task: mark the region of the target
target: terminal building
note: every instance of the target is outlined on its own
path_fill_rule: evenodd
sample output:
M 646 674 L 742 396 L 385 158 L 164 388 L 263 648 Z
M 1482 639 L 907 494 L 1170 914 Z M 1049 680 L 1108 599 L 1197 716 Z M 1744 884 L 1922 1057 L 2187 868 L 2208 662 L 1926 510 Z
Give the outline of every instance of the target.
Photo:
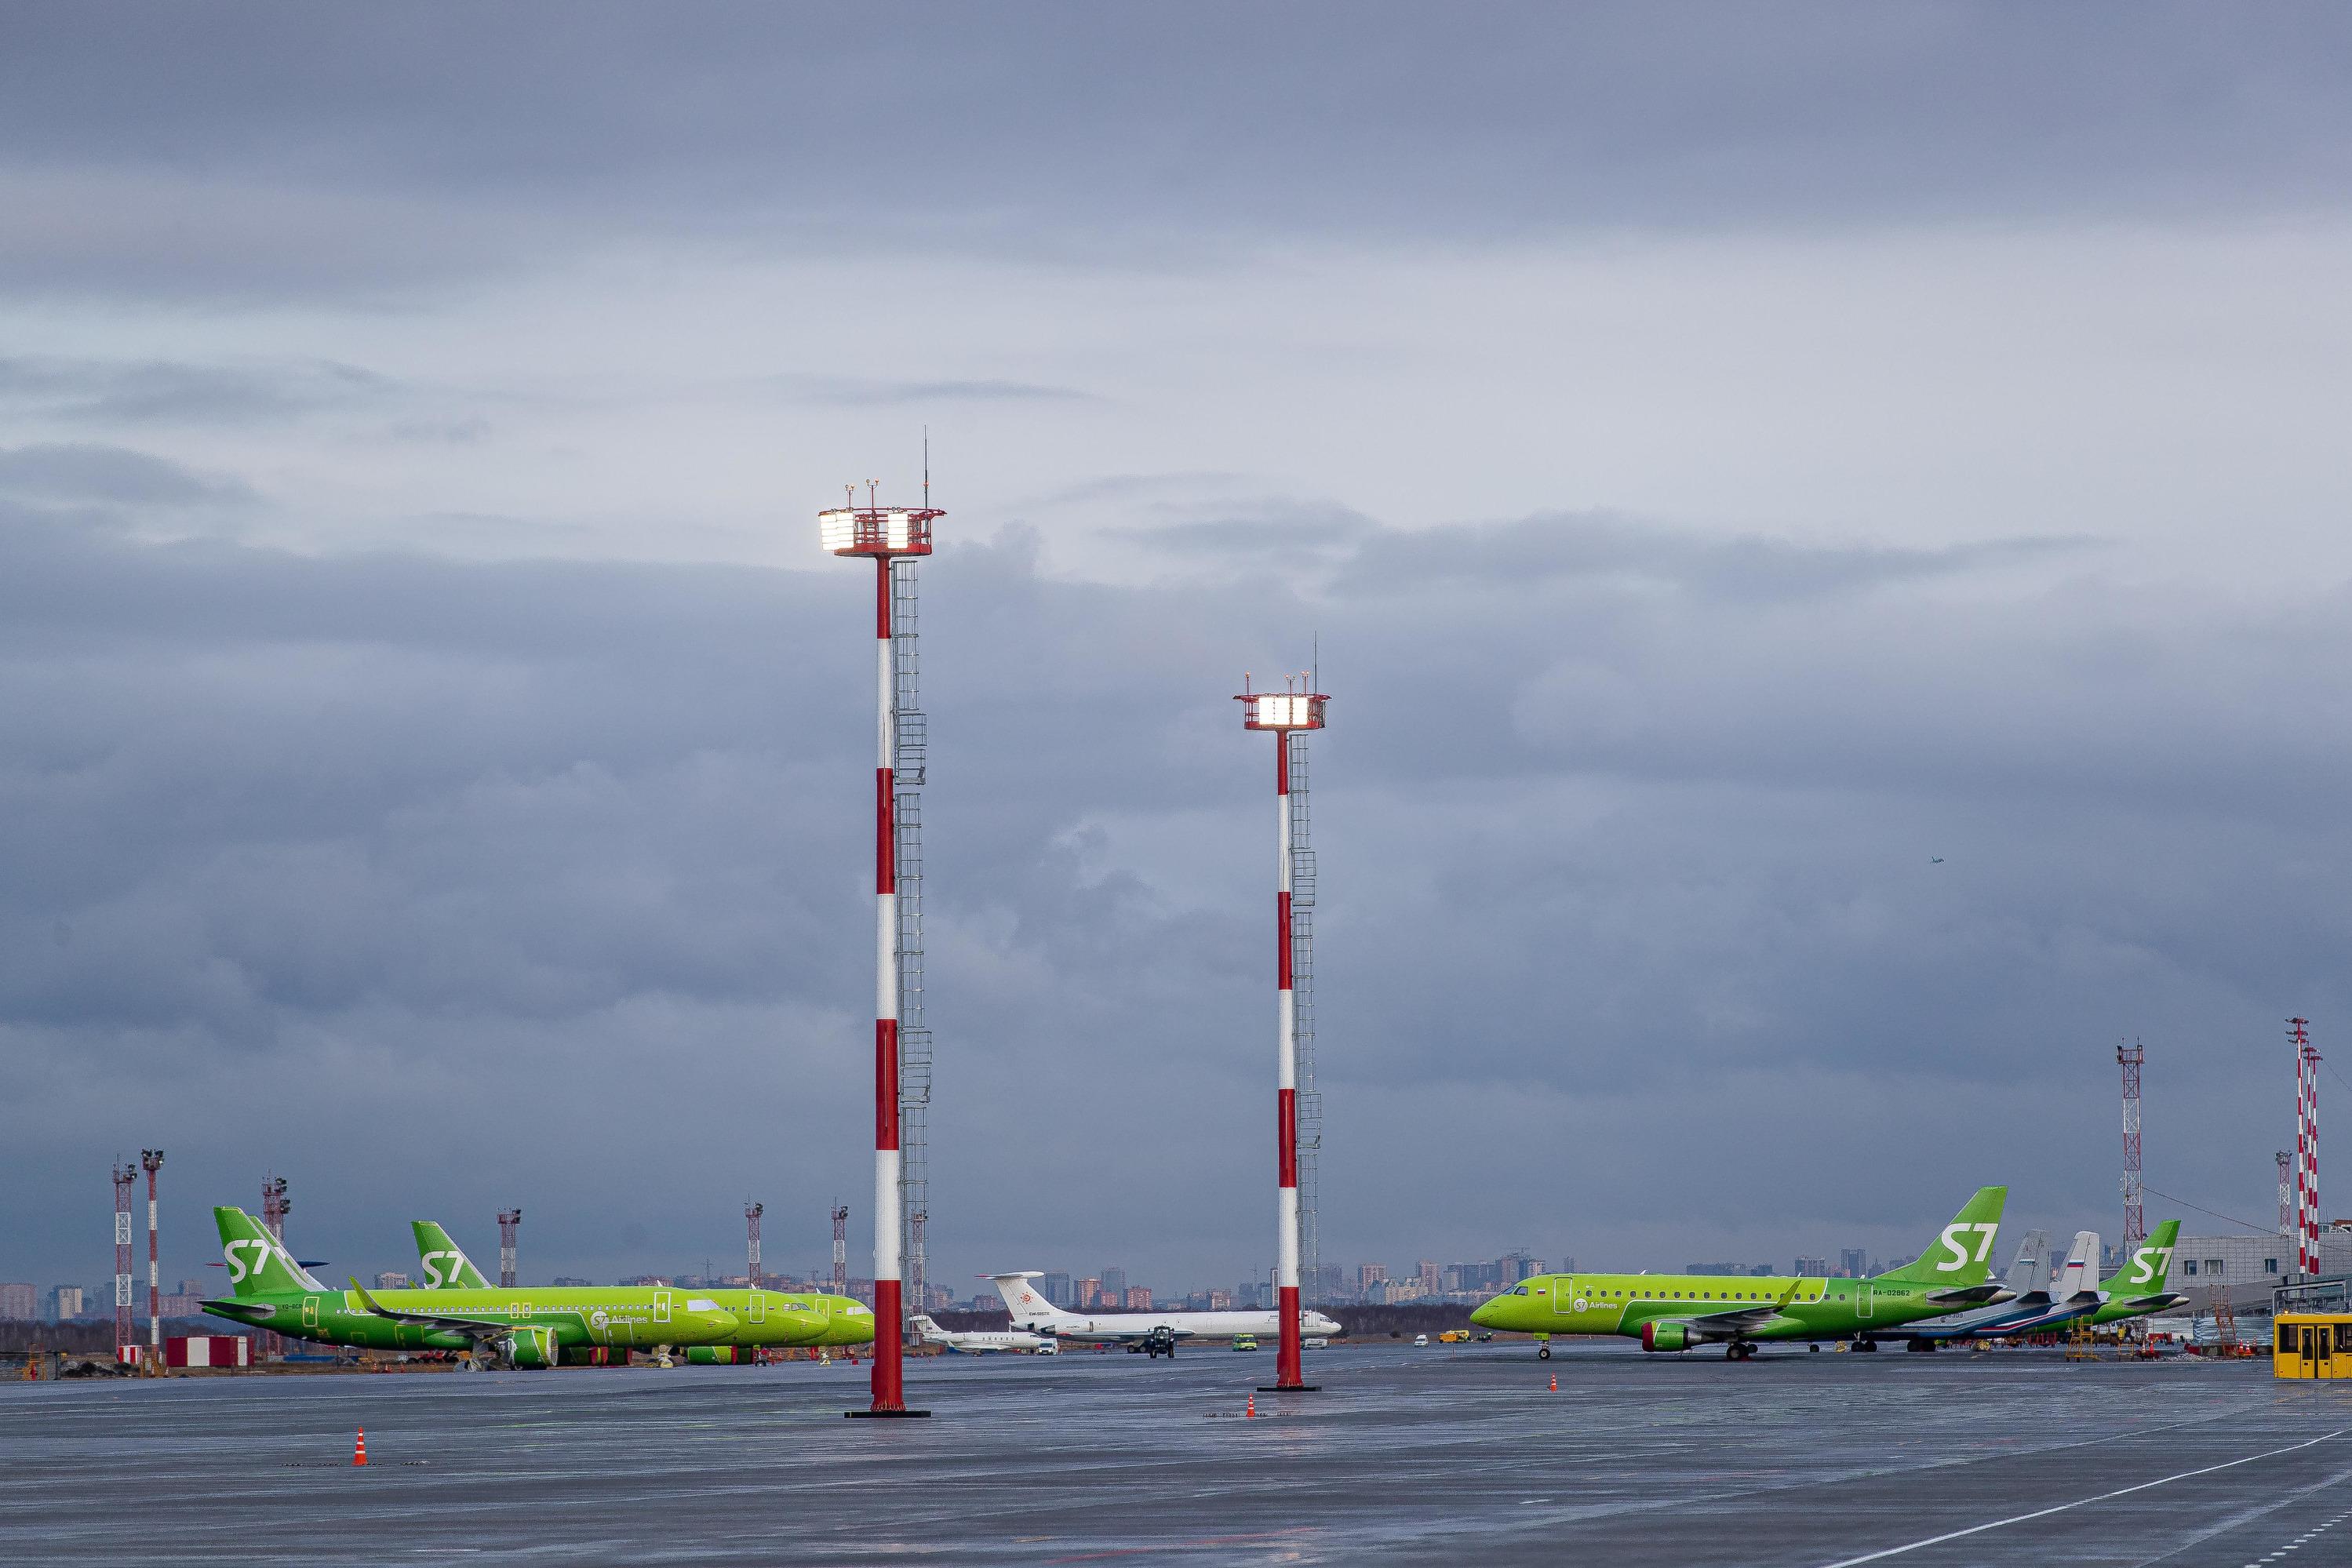
M 2289 1282 L 2294 1272 L 2294 1239 L 2290 1235 L 2243 1234 L 2211 1237 L 2181 1236 L 2177 1241 L 2168 1288 L 2190 1299 L 2187 1310 L 2207 1310 L 2217 1290 L 2226 1291 L 2233 1311 L 2271 1307 L 2273 1291 Z M 2352 1276 L 2352 1232 L 2332 1227 L 2319 1235 L 2322 1277 Z

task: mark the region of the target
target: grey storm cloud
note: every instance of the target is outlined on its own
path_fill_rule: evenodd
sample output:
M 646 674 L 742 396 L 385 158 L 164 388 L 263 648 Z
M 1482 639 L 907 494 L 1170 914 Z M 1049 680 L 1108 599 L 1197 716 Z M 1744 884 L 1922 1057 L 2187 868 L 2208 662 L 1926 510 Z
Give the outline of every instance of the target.
M 380 398 L 392 390 L 389 379 L 357 366 L 329 361 L 308 361 L 287 365 L 222 365 L 155 361 L 122 362 L 47 357 L 0 358 L 0 402 L 48 419 L 100 424 L 189 423 L 257 423 Z
M 2119 1017 L 2147 1018 L 2209 1114 L 2260 1114 L 2264 1018 L 2340 1002 L 2344 915 L 2312 866 L 2343 846 L 2320 783 L 2349 761 L 2322 672 L 2352 654 L 2328 595 L 2288 635 L 2061 576 L 2018 581 L 2001 550 L 1910 570 L 1826 572 L 1800 599 L 1724 588 L 1720 560 L 1674 529 L 1612 517 L 1608 570 L 1440 581 L 1405 602 L 1411 538 L 1370 521 L 1313 596 L 1243 580 L 1119 587 L 1044 577 L 1024 535 L 944 549 L 927 570 L 929 1005 L 940 1042 L 933 1225 L 954 1268 L 1033 1260 L 1044 1237 L 1113 1257 L 1148 1225 L 1155 1263 L 1190 1277 L 1216 1268 L 1264 1186 L 1252 1128 L 1267 1071 L 1263 749 L 1230 711 L 1240 664 L 1278 669 L 1296 626 L 1319 626 L 1334 727 L 1317 743 L 1328 1236 L 1438 1229 L 1475 1192 L 1464 1246 L 1593 1244 L 1598 1215 L 1703 1207 L 1720 1161 L 1754 1160 L 1854 1228 L 1901 1218 L 1984 1173 L 1907 1169 L 1863 1195 L 1840 1187 L 1841 1148 L 1875 1147 L 1926 1105 L 1962 1128 L 1977 1159 L 2063 1191 L 2100 1189 L 2111 1151 L 2070 1134 Z M 740 1149 L 782 1179 L 780 1257 L 814 1256 L 823 1200 L 856 1187 L 870 920 L 864 880 L 867 700 L 857 572 L 290 555 L 227 543 L 142 543 L 122 531 L 22 511 L 0 520 L 0 1035 L 27 1092 L 6 1113 L 41 1249 L 66 1257 L 110 1127 L 189 1146 L 182 1180 L 234 1197 L 257 1160 L 299 1166 L 318 1247 L 392 1265 L 411 1208 L 526 1201 L 541 1255 L 618 1269 L 614 1226 L 671 1249 L 726 1249 Z M 1463 1166 L 1447 1115 L 1575 1154 L 1582 1179 L 1570 1228 L 1543 1188 L 1496 1187 Z M 1554 528 L 1580 559 L 1576 518 L 1457 526 L 1473 556 L 1527 549 Z M 2242 1174 L 2174 1141 L 2163 1159 L 2197 1190 L 2240 1191 Z M 644 1173 L 597 1206 L 567 1188 L 583 1159 Z M 1717 1157 L 1660 1166 L 1648 1156 L 1669 1124 Z
M 1536 1249 L 1660 1264 L 1780 1240 L 1895 1248 L 1979 1181 L 2010 1180 L 2014 1218 L 2073 1228 L 2113 1207 L 2114 1039 L 2146 1035 L 2150 1185 L 2259 1218 L 2288 1073 L 2277 1019 L 2345 1017 L 2347 702 L 2336 307 L 2352 135 L 2342 7 L 1791 5 L 324 6 L 16 6 L 0 26 L 0 1145 L 12 1154 L 8 1278 L 102 1273 L 108 1158 L 167 1146 L 167 1276 L 211 1254 L 191 1217 L 287 1173 L 303 1251 L 341 1267 L 406 1267 L 404 1220 L 431 1214 L 476 1246 L 495 1206 L 523 1204 L 530 1272 L 625 1273 L 737 1257 L 741 1198 L 764 1199 L 770 1258 L 805 1269 L 870 1179 L 872 584 L 779 522 L 780 498 L 911 464 L 929 422 L 959 523 L 924 570 L 926 998 L 939 1048 L 932 1200 L 936 1271 L 1122 1262 L 1157 1286 L 1237 1278 L 1270 1261 L 1270 761 L 1230 695 L 1319 657 L 1332 727 L 1313 743 L 1327 1260 Z
M 365 288 L 450 278 L 650 228 L 809 249 L 884 239 L 1010 253 L 1113 254 L 1139 261 L 1255 237 L 1321 234 L 1468 240 L 1652 227 L 1969 220 L 2060 211 L 2122 219 L 2225 210 L 2287 215 L 2339 207 L 2352 179 L 2352 116 L 2338 72 L 2352 25 L 2338 7 L 2078 6 L 2028 14 L 1944 4 L 1814 5 L 1748 11 L 1694 5 L 1013 6 L 405 6 L 398 14 L 258 3 L 197 13 L 163 4 L 123 7 L 102 31 L 59 7 L 13 16 L 0 65 L 1 279 L 54 288 Z
M 772 378 L 765 383 L 789 401 L 847 407 L 866 407 L 1002 402 L 1080 402 L 1092 401 L 1092 395 L 1077 389 L 1006 380 L 894 380 L 797 374 Z
M 101 444 L 47 444 L 0 449 L 0 495 L 37 500 L 108 502 L 127 505 L 246 505 L 258 498 L 241 479 L 200 474 L 182 465 L 139 451 Z

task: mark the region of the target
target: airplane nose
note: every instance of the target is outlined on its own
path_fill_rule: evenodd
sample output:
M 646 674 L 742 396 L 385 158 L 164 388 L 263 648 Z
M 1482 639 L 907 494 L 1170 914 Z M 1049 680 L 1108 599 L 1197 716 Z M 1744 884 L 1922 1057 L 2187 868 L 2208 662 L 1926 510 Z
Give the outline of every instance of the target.
M 1488 1326 L 1492 1321 L 1492 1314 L 1496 1301 L 1490 1300 L 1473 1311 L 1471 1314 L 1471 1322 L 1480 1326 Z

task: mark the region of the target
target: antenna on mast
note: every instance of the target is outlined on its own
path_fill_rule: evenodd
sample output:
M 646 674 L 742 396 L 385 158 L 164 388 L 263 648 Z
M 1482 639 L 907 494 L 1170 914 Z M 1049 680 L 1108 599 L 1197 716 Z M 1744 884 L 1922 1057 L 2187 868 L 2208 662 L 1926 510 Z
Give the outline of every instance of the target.
M 923 467 L 922 488 L 923 505 L 928 509 L 929 503 L 929 465 L 928 425 L 923 426 Z

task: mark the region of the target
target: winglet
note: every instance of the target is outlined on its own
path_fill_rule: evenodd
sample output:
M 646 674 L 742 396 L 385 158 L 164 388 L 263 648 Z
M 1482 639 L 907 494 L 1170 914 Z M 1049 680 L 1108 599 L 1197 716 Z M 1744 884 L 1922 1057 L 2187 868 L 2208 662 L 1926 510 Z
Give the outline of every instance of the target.
M 352 1290 L 366 1311 L 373 1315 L 391 1316 L 364 1287 L 361 1286 L 355 1276 L 347 1276 Z

